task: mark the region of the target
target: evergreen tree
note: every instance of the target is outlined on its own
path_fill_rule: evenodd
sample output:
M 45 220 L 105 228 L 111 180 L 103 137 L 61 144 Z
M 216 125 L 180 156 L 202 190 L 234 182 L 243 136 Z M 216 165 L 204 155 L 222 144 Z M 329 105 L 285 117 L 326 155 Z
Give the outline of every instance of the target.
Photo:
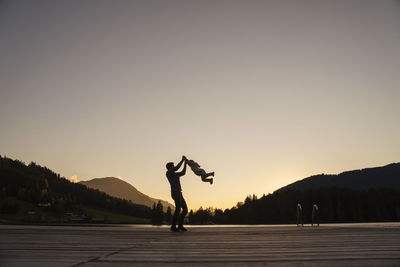
M 165 214 L 165 221 L 167 224 L 171 224 L 172 222 L 172 211 L 170 207 L 168 206 L 167 210 Z
M 152 213 L 152 218 L 151 220 L 153 225 L 161 225 L 163 222 L 164 214 L 163 210 L 163 206 L 161 203 L 161 201 L 158 201 L 157 206 L 155 203 L 153 204 Z

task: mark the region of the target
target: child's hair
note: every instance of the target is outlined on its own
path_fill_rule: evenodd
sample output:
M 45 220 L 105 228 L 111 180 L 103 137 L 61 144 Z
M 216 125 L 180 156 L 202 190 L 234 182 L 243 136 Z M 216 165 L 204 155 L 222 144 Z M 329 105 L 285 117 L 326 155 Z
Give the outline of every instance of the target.
M 174 167 L 174 163 L 173 162 L 169 162 L 166 164 L 166 168 L 169 170 L 173 168 Z

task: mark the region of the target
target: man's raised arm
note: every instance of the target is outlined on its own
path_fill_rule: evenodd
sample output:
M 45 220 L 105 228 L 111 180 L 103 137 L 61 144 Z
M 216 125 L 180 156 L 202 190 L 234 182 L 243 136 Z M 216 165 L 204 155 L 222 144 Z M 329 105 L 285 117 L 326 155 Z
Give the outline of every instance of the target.
M 175 166 L 173 170 L 174 172 L 178 171 L 184 161 L 185 161 L 185 163 L 186 163 L 186 158 L 185 156 L 182 156 L 182 160 Z M 185 164 L 185 166 L 187 165 Z
M 180 177 L 181 176 L 185 175 L 186 172 L 187 162 L 185 159 L 184 167 L 182 171 L 183 172 L 178 173 Z

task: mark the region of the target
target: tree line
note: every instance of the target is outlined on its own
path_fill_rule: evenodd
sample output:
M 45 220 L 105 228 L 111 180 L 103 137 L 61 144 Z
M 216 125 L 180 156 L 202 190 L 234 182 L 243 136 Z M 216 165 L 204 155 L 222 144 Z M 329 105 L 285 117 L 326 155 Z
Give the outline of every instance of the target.
M 9 158 L 0 156 L 0 199 L 4 200 L 11 197 L 37 205 L 41 203 L 47 203 L 51 206 L 47 209 L 60 215 L 60 216 L 66 212 L 71 212 L 80 211 L 81 204 L 105 209 L 127 215 L 143 218 L 151 218 L 152 214 L 151 209 L 143 205 L 138 205 L 126 200 L 121 199 L 110 196 L 101 191 L 89 188 L 84 185 L 73 183 L 56 173 L 45 167 L 40 166 L 33 162 L 27 165 L 23 162 L 18 160 L 13 160 Z M 16 213 L 19 205 L 13 204 L 8 201 L 3 201 L 0 208 L 0 212 L 7 213 Z
M 368 190 L 357 190 L 346 188 L 331 187 L 327 188 L 312 189 L 303 191 L 297 190 L 277 191 L 272 194 L 264 195 L 260 198 L 254 195 L 246 197 L 245 202 L 240 202 L 234 207 L 225 210 L 212 208 L 200 208 L 196 211 L 190 210 L 188 218 L 190 224 L 296 224 L 297 203 L 302 204 L 303 223 L 311 223 L 312 208 L 313 204 L 318 205 L 319 223 L 345 223 L 368 222 L 389 222 L 400 221 L 400 191 L 389 188 L 372 188 Z M 153 224 L 170 223 L 171 213 L 167 214 L 162 212 L 162 205 L 159 203 L 153 207 L 153 214 L 158 214 L 152 218 Z
M 400 221 L 400 190 L 392 188 L 371 188 L 367 190 L 333 187 L 323 187 L 303 190 L 294 189 L 278 190 L 272 194 L 264 195 L 260 198 L 254 195 L 246 197 L 244 201 L 229 209 L 201 208 L 195 211 L 191 210 L 187 216 L 190 224 L 287 224 L 296 223 L 296 212 L 297 202 L 303 206 L 303 223 L 311 223 L 312 204 L 317 204 L 319 208 L 319 221 L 323 223 L 364 222 L 379 222 Z M 33 162 L 27 165 L 20 161 L 0 156 L 0 213 L 17 213 L 18 205 L 3 200 L 12 197 L 35 204 L 42 203 L 51 203 L 49 209 L 56 213 L 61 215 L 65 213 L 79 210 L 81 205 L 85 205 L 102 208 L 123 214 L 138 217 L 151 219 L 153 224 L 170 223 L 173 211 L 169 208 L 164 214 L 161 202 L 154 204 L 152 209 L 142 205 L 138 205 L 126 200 L 112 197 L 100 191 L 89 188 L 84 185 L 73 183 L 45 167 L 41 167 Z

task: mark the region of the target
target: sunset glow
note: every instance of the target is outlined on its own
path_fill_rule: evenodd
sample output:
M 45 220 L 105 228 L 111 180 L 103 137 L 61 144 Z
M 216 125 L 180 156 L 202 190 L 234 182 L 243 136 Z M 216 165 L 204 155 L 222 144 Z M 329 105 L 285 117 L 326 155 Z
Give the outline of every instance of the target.
M 152 197 L 172 202 L 169 185 L 165 175 L 167 162 L 178 162 L 183 155 L 195 160 L 207 171 L 215 171 L 214 184 L 205 183 L 190 171 L 181 179 L 184 194 L 190 210 L 205 207 L 230 208 L 250 194 L 261 196 L 297 180 L 311 175 L 384 165 L 400 161 L 400 88 L 400 33 L 399 28 L 400 6 L 398 1 L 306 1 L 300 6 L 287 1 L 194 1 L 122 1 L 117 4 L 107 1 L 49 1 L 42 5 L 33 1 L 0 1 L 0 118 L 1 124 L 0 153 L 9 157 L 46 166 L 75 182 L 100 177 L 121 177 L 140 191 Z

